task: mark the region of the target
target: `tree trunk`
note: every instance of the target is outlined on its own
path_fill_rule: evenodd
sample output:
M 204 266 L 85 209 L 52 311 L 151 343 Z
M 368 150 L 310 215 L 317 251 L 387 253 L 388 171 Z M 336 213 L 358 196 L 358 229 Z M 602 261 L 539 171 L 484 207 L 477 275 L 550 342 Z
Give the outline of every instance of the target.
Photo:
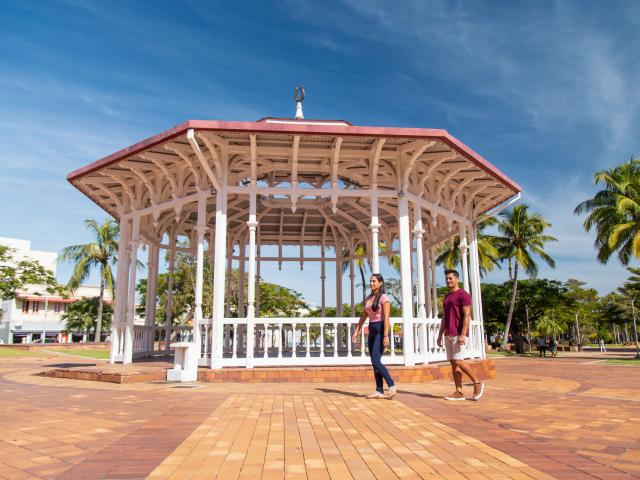
M 530 324 L 529 319 L 528 309 L 528 305 L 529 304 L 525 303 L 525 311 L 526 317 L 527 327 L 528 345 L 529 353 L 532 353 L 531 336 Z
M 581 343 L 580 336 L 579 323 L 578 319 L 579 315 L 579 311 L 577 314 L 576 312 L 576 337 L 577 345 L 579 346 Z
M 104 299 L 103 301 L 105 278 L 104 279 L 105 271 L 105 266 L 102 264 L 100 274 L 100 290 L 98 307 L 97 316 L 95 336 L 94 341 L 99 343 L 101 340 L 102 318 L 103 312 L 103 307 Z
M 364 266 L 362 265 L 358 265 L 359 270 L 361 278 L 362 284 L 363 308 L 366 300 L 366 287 L 364 270 Z M 355 315 L 354 311 L 353 313 L 352 311 L 352 315 Z
M 518 264 L 519 263 L 515 262 L 513 274 L 513 289 L 507 320 L 505 328 L 503 340 L 501 346 L 501 350 L 506 350 L 508 342 L 508 337 L 512 320 L 515 304 L 517 292 L 517 282 L 518 268 Z

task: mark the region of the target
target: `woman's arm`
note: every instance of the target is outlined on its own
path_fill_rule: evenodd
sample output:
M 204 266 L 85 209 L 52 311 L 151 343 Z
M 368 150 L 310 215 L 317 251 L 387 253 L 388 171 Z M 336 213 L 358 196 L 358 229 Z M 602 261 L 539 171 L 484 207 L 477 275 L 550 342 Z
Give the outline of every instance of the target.
M 384 332 L 383 343 L 386 347 L 389 342 L 390 320 L 390 302 L 387 302 L 382 306 L 384 314 Z
M 359 321 L 353 334 L 352 339 L 355 343 L 359 334 L 363 324 L 366 318 L 366 312 L 363 310 L 362 314 L 360 316 Z

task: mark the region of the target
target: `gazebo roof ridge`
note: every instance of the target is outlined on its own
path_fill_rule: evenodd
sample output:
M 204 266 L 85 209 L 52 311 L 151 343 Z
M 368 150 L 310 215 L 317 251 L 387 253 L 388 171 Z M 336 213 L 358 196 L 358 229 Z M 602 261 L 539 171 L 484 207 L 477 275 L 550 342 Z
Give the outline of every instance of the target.
M 374 137 L 418 139 L 431 139 L 441 141 L 478 166 L 516 194 L 522 190 L 519 185 L 482 156 L 443 129 L 412 128 L 398 127 L 354 126 L 347 122 L 341 125 L 334 121 L 283 119 L 276 119 L 266 117 L 255 122 L 208 120 L 189 120 L 91 163 L 68 174 L 67 180 L 71 183 L 91 173 L 185 134 L 190 129 L 205 131 L 211 131 L 264 134 L 316 135 L 360 137 Z M 287 120 L 282 122 L 277 122 L 273 120 Z

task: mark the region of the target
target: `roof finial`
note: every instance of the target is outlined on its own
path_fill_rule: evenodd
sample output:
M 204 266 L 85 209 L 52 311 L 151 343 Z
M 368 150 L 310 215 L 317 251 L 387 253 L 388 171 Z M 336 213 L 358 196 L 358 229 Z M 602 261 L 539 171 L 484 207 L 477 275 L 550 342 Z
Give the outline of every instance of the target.
M 295 119 L 304 119 L 302 108 L 302 103 L 305 97 L 305 93 L 304 84 L 299 87 L 295 86 L 294 93 L 294 99 L 297 104 L 296 109 Z

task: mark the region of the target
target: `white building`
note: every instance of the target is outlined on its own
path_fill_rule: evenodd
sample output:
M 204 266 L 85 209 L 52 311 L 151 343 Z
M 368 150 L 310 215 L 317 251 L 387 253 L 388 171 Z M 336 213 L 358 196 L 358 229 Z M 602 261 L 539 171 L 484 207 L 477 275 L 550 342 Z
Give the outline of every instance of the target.
M 36 341 L 42 342 L 44 337 L 50 341 L 66 342 L 82 340 L 82 335 L 72 337 L 65 329 L 65 322 L 61 319 L 68 305 L 84 297 L 94 297 L 99 295 L 99 287 L 85 286 L 79 287 L 70 298 L 48 295 L 44 287 L 36 285 L 29 285 L 19 292 L 16 298 L 11 300 L 2 300 L 0 306 L 0 343 L 28 343 Z M 16 259 L 29 259 L 37 261 L 46 268 L 56 273 L 57 253 L 51 252 L 32 250 L 30 241 L 10 238 L 0 237 L 0 244 L 8 246 L 15 250 L 14 255 Z M 105 300 L 110 301 L 109 293 L 105 291 Z

